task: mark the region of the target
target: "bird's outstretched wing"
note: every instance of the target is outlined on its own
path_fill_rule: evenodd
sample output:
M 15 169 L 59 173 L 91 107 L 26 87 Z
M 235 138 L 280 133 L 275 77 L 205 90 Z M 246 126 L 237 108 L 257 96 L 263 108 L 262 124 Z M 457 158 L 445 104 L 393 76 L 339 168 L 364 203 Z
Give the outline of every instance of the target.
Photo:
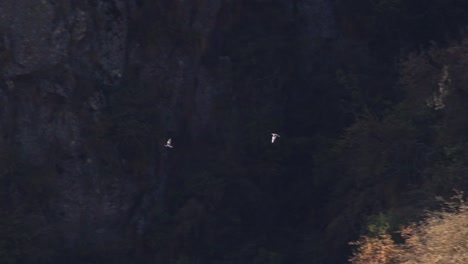
M 173 146 L 171 144 L 172 139 L 170 137 L 167 142 L 164 146 L 169 148 L 173 148 Z
M 272 142 L 273 144 L 275 140 L 278 136 L 279 137 L 281 136 L 275 133 L 271 133 L 272 137 Z

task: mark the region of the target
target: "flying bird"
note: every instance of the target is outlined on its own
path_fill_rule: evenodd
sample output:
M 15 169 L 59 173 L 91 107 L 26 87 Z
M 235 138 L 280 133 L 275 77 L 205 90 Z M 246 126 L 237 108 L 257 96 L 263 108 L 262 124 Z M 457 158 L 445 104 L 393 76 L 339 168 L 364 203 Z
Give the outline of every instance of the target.
M 275 133 L 271 133 L 272 137 L 271 142 L 274 143 L 275 139 L 278 137 L 280 137 L 280 135 Z
M 170 137 L 167 141 L 167 142 L 164 146 L 169 148 L 173 148 L 172 144 L 171 146 L 172 139 Z

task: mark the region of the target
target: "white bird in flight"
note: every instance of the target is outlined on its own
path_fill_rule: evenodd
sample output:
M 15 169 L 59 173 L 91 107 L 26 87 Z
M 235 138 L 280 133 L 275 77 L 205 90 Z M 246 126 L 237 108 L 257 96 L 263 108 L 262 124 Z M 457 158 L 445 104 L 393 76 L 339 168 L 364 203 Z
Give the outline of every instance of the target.
M 167 141 L 167 142 L 164 146 L 169 148 L 173 148 L 172 144 L 171 146 L 172 139 L 170 137 Z
M 280 135 L 275 133 L 271 133 L 272 137 L 271 142 L 274 143 L 275 139 L 278 137 L 280 137 Z

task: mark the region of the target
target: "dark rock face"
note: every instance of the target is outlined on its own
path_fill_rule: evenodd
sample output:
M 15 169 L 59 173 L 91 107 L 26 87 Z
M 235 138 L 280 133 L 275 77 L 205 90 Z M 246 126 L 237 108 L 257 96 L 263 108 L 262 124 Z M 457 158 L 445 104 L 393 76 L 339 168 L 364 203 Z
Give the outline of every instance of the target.
M 269 151 L 262 159 L 271 131 L 285 131 L 291 136 L 310 141 L 310 130 L 319 126 L 324 114 L 336 115 L 312 105 L 328 98 L 321 97 L 330 81 L 323 77 L 334 64 L 326 57 L 340 51 L 347 42 L 339 38 L 330 0 L 278 1 L 232 1 L 210 0 L 197 1 L 103 0 L 98 1 L 4 0 L 0 4 L 0 101 L 0 143 L 3 171 L 2 177 L 8 194 L 5 210 L 20 221 L 15 234 L 25 232 L 28 236 L 16 249 L 21 256 L 6 255 L 30 263 L 52 263 L 60 260 L 78 263 L 106 263 L 128 263 L 129 259 L 146 263 L 155 260 L 159 263 L 243 263 L 256 254 L 257 249 L 248 247 L 275 229 L 254 226 L 270 221 L 290 207 L 279 196 L 282 186 L 291 192 L 298 186 L 283 186 L 285 180 L 265 181 L 269 174 L 288 175 L 291 181 L 299 182 L 300 172 L 279 169 L 278 150 Z M 279 206 L 277 211 L 266 210 L 261 198 Z M 168 150 L 162 146 L 169 136 L 174 139 L 174 150 Z M 290 224 L 286 216 L 276 224 L 280 227 Z M 183 262 L 182 253 L 198 261 Z M 234 256 L 223 256 L 228 248 Z M 258 258 L 268 259 L 268 252 Z
M 4 206 L 10 213 L 17 207 L 16 215 L 24 224 L 39 233 L 17 248 L 23 253 L 22 261 L 45 262 L 66 259 L 81 263 L 87 259 L 105 261 L 136 254 L 145 259 L 158 258 L 164 263 L 175 263 L 179 248 L 190 253 L 182 237 L 187 236 L 184 225 L 194 229 L 207 224 L 203 218 L 219 209 L 223 194 L 229 188 L 207 190 L 209 197 L 191 197 L 187 202 L 166 193 L 177 191 L 189 172 L 206 173 L 209 163 L 231 160 L 230 166 L 241 167 L 247 156 L 257 155 L 243 149 L 250 144 L 259 149 L 258 138 L 268 137 L 269 130 L 285 128 L 285 95 L 299 93 L 294 87 L 287 87 L 291 77 L 310 73 L 314 68 L 304 57 L 304 69 L 296 73 L 298 56 L 312 56 L 317 52 L 321 42 L 336 37 L 330 1 L 317 0 L 303 1 L 129 1 L 117 0 L 95 1 L 48 1 L 17 0 L 0 2 L 1 62 L 1 125 L 4 173 L 3 178 L 9 185 L 8 196 L 13 198 Z M 179 211 L 166 238 L 168 246 L 160 246 L 158 251 L 146 252 L 141 245 L 162 215 Z M 174 138 L 174 150 L 169 151 L 161 146 L 168 136 Z M 209 255 L 198 255 L 209 264 Z M 210 243 L 215 243 L 220 237 L 213 236 Z M 293 48 L 299 49 L 286 55 Z
M 10 179 L 19 196 L 12 206 L 24 208 L 33 195 L 44 198 L 32 209 L 24 209 L 23 218 L 34 216 L 43 219 L 38 223 L 31 223 L 40 234 L 31 246 L 39 249 L 54 248 L 57 254 L 79 248 L 84 241 L 89 243 L 88 247 L 93 248 L 116 238 L 119 218 L 127 214 L 135 189 L 125 175 L 121 173 L 108 177 L 102 172 L 103 162 L 110 163 L 119 159 L 110 140 L 96 134 L 106 115 L 105 110 L 109 106 L 105 94 L 119 85 L 126 61 L 127 46 L 128 8 L 123 1 L 104 1 L 92 6 L 82 3 L 77 5 L 71 1 L 4 1 L 1 5 L 1 29 L 3 38 L 2 61 L 2 133 L 3 137 L 2 148 L 7 148 L 11 166 L 5 177 Z M 34 186 L 24 185 L 34 181 Z M 95 151 L 102 146 L 102 152 Z M 41 244 L 42 240 L 49 242 Z

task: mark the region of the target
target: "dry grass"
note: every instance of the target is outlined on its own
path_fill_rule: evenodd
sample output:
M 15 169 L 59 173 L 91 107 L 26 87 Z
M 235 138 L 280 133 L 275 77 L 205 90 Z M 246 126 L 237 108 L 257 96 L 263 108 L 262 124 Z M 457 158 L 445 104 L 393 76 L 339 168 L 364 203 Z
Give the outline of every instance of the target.
M 395 244 L 390 235 L 386 234 L 375 237 L 369 237 L 363 236 L 359 241 L 350 243 L 350 244 L 358 246 L 349 261 L 355 264 L 380 263 L 397 263 L 412 264 L 421 263 L 428 264 L 432 263 L 455 264 L 464 264 L 468 263 L 468 203 L 461 198 L 463 193 L 459 192 L 454 197 L 454 202 L 444 202 L 444 209 L 436 212 L 430 212 L 425 220 L 418 223 L 413 223 L 408 226 L 401 229 L 400 232 L 405 239 L 405 243 L 401 244 Z

